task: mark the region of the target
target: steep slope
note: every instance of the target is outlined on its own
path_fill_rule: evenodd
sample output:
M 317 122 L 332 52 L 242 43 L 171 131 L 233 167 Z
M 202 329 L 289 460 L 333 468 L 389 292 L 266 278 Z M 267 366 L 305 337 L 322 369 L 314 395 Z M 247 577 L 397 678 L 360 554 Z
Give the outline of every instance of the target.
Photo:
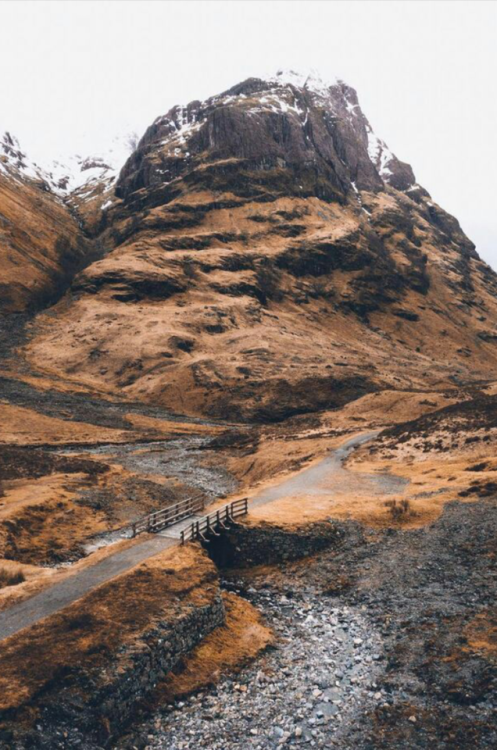
M 27 352 L 35 366 L 138 398 L 157 402 L 181 412 L 241 419 L 276 420 L 296 413 L 336 407 L 369 391 L 387 388 L 434 389 L 490 377 L 496 364 L 497 277 L 479 257 L 454 218 L 445 213 L 416 182 L 411 167 L 397 159 L 374 133 L 359 105 L 355 90 L 340 81 L 330 85 L 291 73 L 268 80 L 250 79 L 213 98 L 173 109 L 152 123 L 123 169 L 102 218 L 100 242 L 115 249 L 76 277 L 70 295 L 58 304 L 56 318 L 39 316 L 38 333 Z
M 100 244 L 90 242 L 100 231 L 104 211 L 114 188 L 120 169 L 129 155 L 133 141 L 132 135 L 115 138 L 109 147 L 100 156 L 84 157 L 77 155 L 64 159 L 53 160 L 41 165 L 29 158 L 13 135 L 6 131 L 0 138 L 0 258 L 2 266 L 2 278 L 0 284 L 0 312 L 8 313 L 40 308 L 60 296 L 70 283 L 75 273 L 103 253 Z
M 2 270 L 0 285 L 0 312 L 4 313 L 25 311 L 41 307 L 61 294 L 68 285 L 76 271 L 80 270 L 91 257 L 92 249 L 82 233 L 78 222 L 59 198 L 50 190 L 42 170 L 28 160 L 14 137 L 6 132 L 0 139 L 0 262 Z

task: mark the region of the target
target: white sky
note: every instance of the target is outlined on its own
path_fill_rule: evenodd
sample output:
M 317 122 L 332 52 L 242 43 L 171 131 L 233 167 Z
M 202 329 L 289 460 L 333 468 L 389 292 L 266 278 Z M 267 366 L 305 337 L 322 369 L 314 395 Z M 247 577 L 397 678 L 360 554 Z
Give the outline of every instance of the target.
M 412 164 L 418 180 L 445 209 L 455 214 L 483 257 L 497 269 L 496 189 L 497 171 L 497 98 L 494 91 L 497 72 L 497 6 L 496 2 L 459 1 L 350 1 L 172 2 L 121 1 L 37 2 L 0 2 L 0 131 L 11 129 L 31 157 L 47 160 L 62 153 L 97 152 L 115 135 L 134 129 L 141 133 L 152 120 L 175 104 L 211 96 L 248 77 L 273 73 L 279 68 L 318 69 L 324 78 L 339 76 L 358 89 L 360 102 L 378 136 L 385 140 L 398 157 Z

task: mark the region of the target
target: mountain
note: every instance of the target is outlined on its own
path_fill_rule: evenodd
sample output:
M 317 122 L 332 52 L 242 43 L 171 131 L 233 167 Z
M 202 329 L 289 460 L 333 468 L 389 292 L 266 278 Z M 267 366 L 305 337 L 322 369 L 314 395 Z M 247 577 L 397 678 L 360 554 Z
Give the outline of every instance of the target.
M 317 77 L 282 72 L 269 79 L 250 78 L 219 95 L 174 108 L 151 124 L 126 162 L 101 209 L 91 215 L 91 234 L 103 256 L 76 275 L 69 292 L 47 316 L 40 315 L 27 354 L 32 364 L 43 371 L 61 373 L 78 382 L 161 404 L 178 412 L 246 420 L 269 421 L 340 405 L 369 392 L 385 389 L 431 390 L 490 378 L 496 364 L 497 276 L 481 259 L 455 219 L 444 211 L 416 181 L 411 167 L 397 158 L 374 132 L 361 108 L 355 90 L 339 80 L 327 85 Z M 77 209 L 84 213 L 85 198 Z
M 128 150 L 40 163 L 29 158 L 10 133 L 2 137 L 0 151 L 0 634 L 0 748 L 158 748 L 337 747 L 360 750 L 495 748 L 496 622 L 497 457 L 497 279 L 453 218 L 437 205 L 406 165 L 375 134 L 351 86 L 286 72 L 266 80 L 250 78 L 218 96 L 174 108 L 154 121 L 128 155 Z M 286 637 L 282 647 L 239 674 L 273 638 L 261 618 Z

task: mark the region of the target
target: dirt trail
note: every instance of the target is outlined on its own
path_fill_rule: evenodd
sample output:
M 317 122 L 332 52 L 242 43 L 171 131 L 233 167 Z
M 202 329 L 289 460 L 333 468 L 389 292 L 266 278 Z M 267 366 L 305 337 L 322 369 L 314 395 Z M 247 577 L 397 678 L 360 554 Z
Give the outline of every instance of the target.
M 0 641 L 8 637 L 67 606 L 98 586 L 166 548 L 179 543 L 174 526 L 152 539 L 148 538 L 142 543 L 108 557 L 98 563 L 71 576 L 60 583 L 5 611 L 0 614 Z M 344 460 L 355 448 L 373 438 L 377 433 L 373 432 L 353 438 L 317 464 L 274 487 L 264 491 L 250 502 L 251 508 L 280 498 L 289 494 L 329 491 L 334 481 L 351 482 L 352 490 L 356 481 L 370 486 L 373 491 L 377 483 L 381 484 L 382 492 L 395 491 L 403 480 L 386 475 L 380 477 L 366 474 L 355 474 L 342 467 Z
M 350 471 L 343 466 L 345 459 L 357 448 L 377 436 L 380 431 L 374 431 L 354 437 L 343 444 L 324 459 L 275 486 L 267 488 L 250 501 L 251 507 L 256 507 L 277 500 L 303 495 L 332 495 L 336 492 L 364 493 L 366 491 L 372 494 L 393 494 L 402 490 L 406 483 L 405 479 L 387 474 L 377 475 Z

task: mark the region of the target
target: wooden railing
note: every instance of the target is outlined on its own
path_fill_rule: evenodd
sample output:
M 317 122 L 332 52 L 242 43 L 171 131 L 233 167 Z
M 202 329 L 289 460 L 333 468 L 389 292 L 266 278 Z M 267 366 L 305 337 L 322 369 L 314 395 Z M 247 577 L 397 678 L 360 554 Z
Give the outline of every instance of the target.
M 132 531 L 132 536 L 135 537 L 140 533 L 144 532 L 155 533 L 197 513 L 204 510 L 205 506 L 204 496 L 198 495 L 181 501 L 180 501 L 169 507 L 150 514 L 133 523 L 131 527 Z
M 209 514 L 198 520 L 192 522 L 186 529 L 181 532 L 181 544 L 185 544 L 186 542 L 198 540 L 203 541 L 208 541 L 208 536 L 211 535 L 219 536 L 220 530 L 227 528 L 230 522 L 234 521 L 238 517 L 248 514 L 248 500 L 245 498 L 234 501 L 220 509 Z

